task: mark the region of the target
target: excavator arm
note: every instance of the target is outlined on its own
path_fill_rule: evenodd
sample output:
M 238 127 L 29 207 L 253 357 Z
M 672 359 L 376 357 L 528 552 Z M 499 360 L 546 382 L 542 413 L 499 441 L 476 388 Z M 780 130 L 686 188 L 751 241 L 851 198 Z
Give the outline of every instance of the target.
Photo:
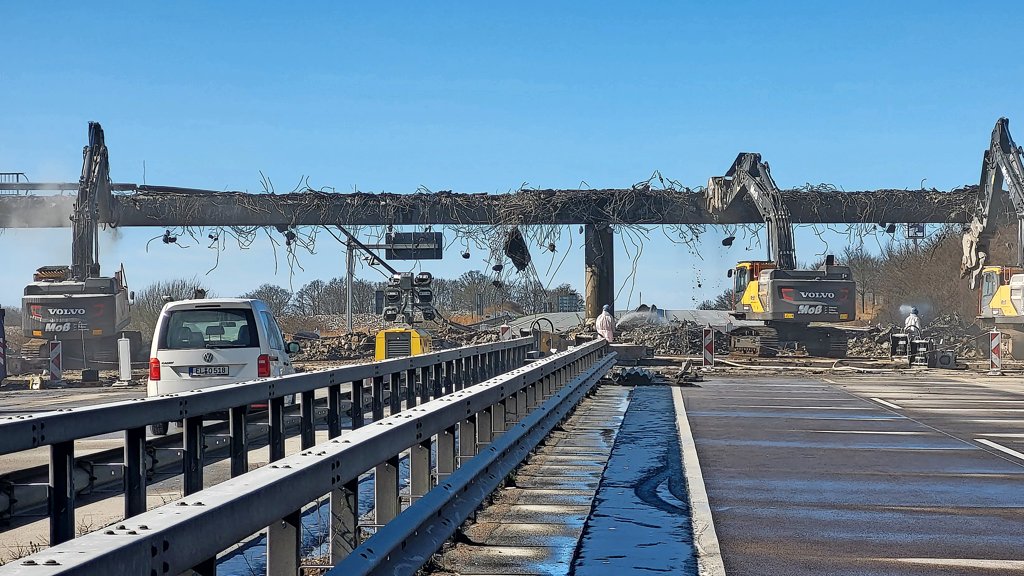
M 1024 163 L 1022 159 L 1022 149 L 1017 146 L 1010 135 L 1007 118 L 1000 118 L 993 129 L 990 147 L 984 155 L 978 198 L 974 208 L 972 221 L 963 236 L 963 256 L 961 270 L 961 277 L 970 277 L 971 289 L 977 288 L 977 280 L 989 256 L 989 243 L 995 230 L 993 219 L 998 217 L 999 212 L 1008 208 L 1001 192 L 1005 183 L 1009 198 L 1018 219 L 1017 266 L 1024 266 Z
M 98 277 L 100 273 L 98 259 L 98 232 L 99 212 L 108 206 L 110 194 L 109 161 L 102 128 L 98 122 L 89 122 L 89 145 L 83 149 L 83 167 L 77 199 L 72 216 L 72 275 L 75 280 L 83 281 L 87 278 Z
M 736 199 L 744 194 L 749 195 L 765 222 L 768 233 L 768 247 L 769 257 L 782 270 L 796 270 L 795 246 L 790 212 L 783 199 L 781 192 L 771 176 L 768 164 L 762 161 L 760 155 L 755 153 L 740 153 L 724 177 L 713 177 L 709 180 L 705 195 L 706 207 L 711 214 L 719 214 L 725 211 Z

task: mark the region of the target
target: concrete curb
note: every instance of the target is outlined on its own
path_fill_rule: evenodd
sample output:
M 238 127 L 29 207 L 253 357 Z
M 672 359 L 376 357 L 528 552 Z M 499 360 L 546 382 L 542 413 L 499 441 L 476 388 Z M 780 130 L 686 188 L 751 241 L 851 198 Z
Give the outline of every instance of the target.
M 703 576 L 725 576 L 726 573 L 699 462 L 693 436 L 687 417 L 681 388 L 675 388 L 673 396 L 680 442 L 680 447 L 689 501 L 694 542 L 698 564 L 698 575 Z

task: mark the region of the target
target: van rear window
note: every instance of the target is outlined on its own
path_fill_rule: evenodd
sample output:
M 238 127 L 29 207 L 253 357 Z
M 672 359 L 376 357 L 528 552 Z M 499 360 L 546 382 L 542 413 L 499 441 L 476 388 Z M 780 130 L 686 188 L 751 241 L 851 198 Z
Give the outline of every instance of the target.
M 245 308 L 219 308 L 215 309 L 187 309 L 171 311 L 161 328 L 159 349 L 169 350 L 215 348 L 238 348 L 259 347 L 258 331 L 252 310 Z

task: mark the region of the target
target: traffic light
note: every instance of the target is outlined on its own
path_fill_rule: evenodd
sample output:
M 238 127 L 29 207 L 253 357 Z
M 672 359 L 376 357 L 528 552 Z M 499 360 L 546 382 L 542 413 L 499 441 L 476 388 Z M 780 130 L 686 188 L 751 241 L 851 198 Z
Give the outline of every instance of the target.
M 401 289 L 393 286 L 388 286 L 384 291 L 384 295 L 386 304 L 396 306 L 401 303 L 403 294 Z

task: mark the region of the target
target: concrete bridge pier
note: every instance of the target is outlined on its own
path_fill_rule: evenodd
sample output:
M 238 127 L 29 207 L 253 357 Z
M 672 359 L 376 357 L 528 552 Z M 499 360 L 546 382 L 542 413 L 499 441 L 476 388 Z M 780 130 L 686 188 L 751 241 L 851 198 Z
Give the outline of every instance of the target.
M 603 305 L 608 304 L 614 309 L 614 241 L 613 230 L 609 224 L 603 223 L 585 225 L 585 303 L 586 319 L 596 318 L 601 313 Z

